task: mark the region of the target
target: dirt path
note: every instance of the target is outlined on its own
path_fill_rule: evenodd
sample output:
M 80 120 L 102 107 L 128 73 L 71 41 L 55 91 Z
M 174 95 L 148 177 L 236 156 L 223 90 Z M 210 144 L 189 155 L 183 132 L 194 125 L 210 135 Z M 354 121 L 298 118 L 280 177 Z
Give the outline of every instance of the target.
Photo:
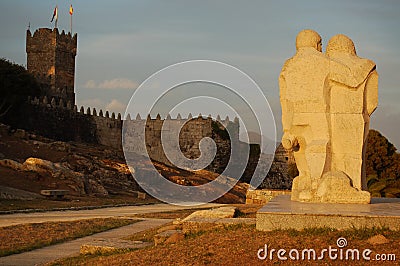
M 164 204 L 155 204 L 153 205 L 132 206 L 120 207 L 106 208 L 89 210 L 56 211 L 33 213 L 23 213 L 0 215 L 0 227 L 2 227 L 19 224 L 30 223 L 38 223 L 54 221 L 66 221 L 86 219 L 96 218 L 117 217 L 129 217 L 138 214 L 159 212 L 179 210 L 184 209 L 207 208 L 222 206 L 222 204 L 208 204 L 191 207 L 179 206 Z
M 81 245 L 95 241 L 113 241 L 133 234 L 142 231 L 156 227 L 172 221 L 172 219 L 145 219 L 145 220 L 126 226 L 82 238 L 64 243 L 51 246 L 31 251 L 4 257 L 0 257 L 0 265 L 42 265 L 51 261 L 62 258 L 74 255 L 79 255 Z M 138 244 L 138 249 L 144 244 Z

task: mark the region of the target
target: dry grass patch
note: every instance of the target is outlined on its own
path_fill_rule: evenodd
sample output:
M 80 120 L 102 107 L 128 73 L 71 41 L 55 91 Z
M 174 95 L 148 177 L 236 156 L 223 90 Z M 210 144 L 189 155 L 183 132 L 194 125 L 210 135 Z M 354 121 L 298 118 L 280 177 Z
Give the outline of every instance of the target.
M 71 240 L 116 228 L 137 222 L 136 220 L 130 219 L 108 218 L 98 218 L 94 219 L 88 219 L 76 221 L 60 222 L 51 222 L 26 224 L 4 227 L 0 227 L 0 256 L 4 256 L 12 254 L 19 253 Z
M 150 229 L 144 231 L 138 232 L 136 234 L 128 236 L 124 238 L 125 240 L 136 241 L 140 241 L 145 242 L 154 243 L 154 236 L 159 233 L 161 228 L 172 226 L 172 223 L 168 223 L 158 227 Z

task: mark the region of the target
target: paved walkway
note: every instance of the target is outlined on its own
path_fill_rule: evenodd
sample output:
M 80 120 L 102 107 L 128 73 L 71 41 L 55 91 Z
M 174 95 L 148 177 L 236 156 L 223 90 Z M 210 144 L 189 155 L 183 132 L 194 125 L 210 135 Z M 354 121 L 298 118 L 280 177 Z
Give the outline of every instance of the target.
M 4 257 L 0 257 L 0 265 L 41 265 L 59 259 L 75 255 L 79 255 L 80 247 L 82 245 L 88 243 L 106 239 L 119 239 L 133 234 L 142 231 L 162 225 L 172 221 L 172 219 L 145 219 L 145 220 L 126 226 L 100 233 L 64 243 L 51 246 L 31 251 Z M 141 243 L 137 245 L 140 247 Z
M 4 257 L 0 257 L 0 265 L 42 265 L 54 260 L 79 254 L 80 247 L 84 244 L 96 242 L 117 240 L 135 233 L 157 227 L 172 221 L 172 219 L 148 219 L 146 218 L 141 221 L 133 224 L 71 241 L 31 251 Z M 4 215 L 0 215 L 0 227 L 28 223 L 37 223 L 53 221 L 67 221 L 96 218 L 115 217 L 131 217 L 137 214 L 171 211 L 185 209 L 208 208 L 222 206 L 222 204 L 208 204 L 191 207 L 179 206 L 164 204 L 156 204 L 154 205 L 130 206 L 90 210 L 68 211 L 57 211 L 34 213 L 21 213 Z M 138 248 L 144 244 L 138 244 Z
M 26 213 L 21 213 L 0 215 L 0 227 L 28 223 L 39 223 L 53 221 L 67 221 L 96 218 L 117 217 L 131 217 L 137 214 L 171 211 L 185 209 L 204 208 L 208 208 L 220 206 L 224 206 L 221 204 L 213 204 L 211 203 L 202 205 L 190 207 L 191 206 L 180 206 L 165 204 L 159 204 L 135 206 L 116 207 L 87 210 L 49 211 L 51 212 Z

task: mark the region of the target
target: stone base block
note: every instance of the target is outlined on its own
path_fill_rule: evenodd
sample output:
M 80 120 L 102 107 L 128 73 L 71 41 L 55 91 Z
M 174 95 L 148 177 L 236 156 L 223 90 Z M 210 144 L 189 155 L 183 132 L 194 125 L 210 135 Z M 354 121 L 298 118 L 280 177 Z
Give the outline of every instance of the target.
M 371 198 L 371 204 L 350 204 L 328 203 L 306 203 L 291 201 L 289 195 L 282 195 L 274 198 L 257 212 L 256 217 L 256 229 L 263 231 L 270 231 L 278 229 L 290 229 L 301 230 L 306 228 L 321 227 L 327 227 L 341 230 L 352 228 L 361 228 L 386 227 L 392 230 L 400 230 L 400 199 L 386 198 Z

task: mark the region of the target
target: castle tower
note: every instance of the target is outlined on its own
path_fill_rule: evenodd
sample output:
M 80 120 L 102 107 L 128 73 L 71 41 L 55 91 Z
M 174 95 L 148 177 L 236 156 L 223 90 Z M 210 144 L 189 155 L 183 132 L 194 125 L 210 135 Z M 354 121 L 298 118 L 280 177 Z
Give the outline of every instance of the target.
M 42 93 L 50 99 L 53 97 L 58 100 L 62 99 L 66 104 L 69 100 L 74 107 L 75 102 L 74 84 L 75 64 L 75 58 L 77 50 L 77 34 L 71 37 L 71 33 L 65 34 L 64 30 L 60 35 L 58 29 L 40 28 L 34 32 L 33 37 L 29 29 L 27 31 L 26 38 L 27 70 L 34 75 L 43 88 Z

